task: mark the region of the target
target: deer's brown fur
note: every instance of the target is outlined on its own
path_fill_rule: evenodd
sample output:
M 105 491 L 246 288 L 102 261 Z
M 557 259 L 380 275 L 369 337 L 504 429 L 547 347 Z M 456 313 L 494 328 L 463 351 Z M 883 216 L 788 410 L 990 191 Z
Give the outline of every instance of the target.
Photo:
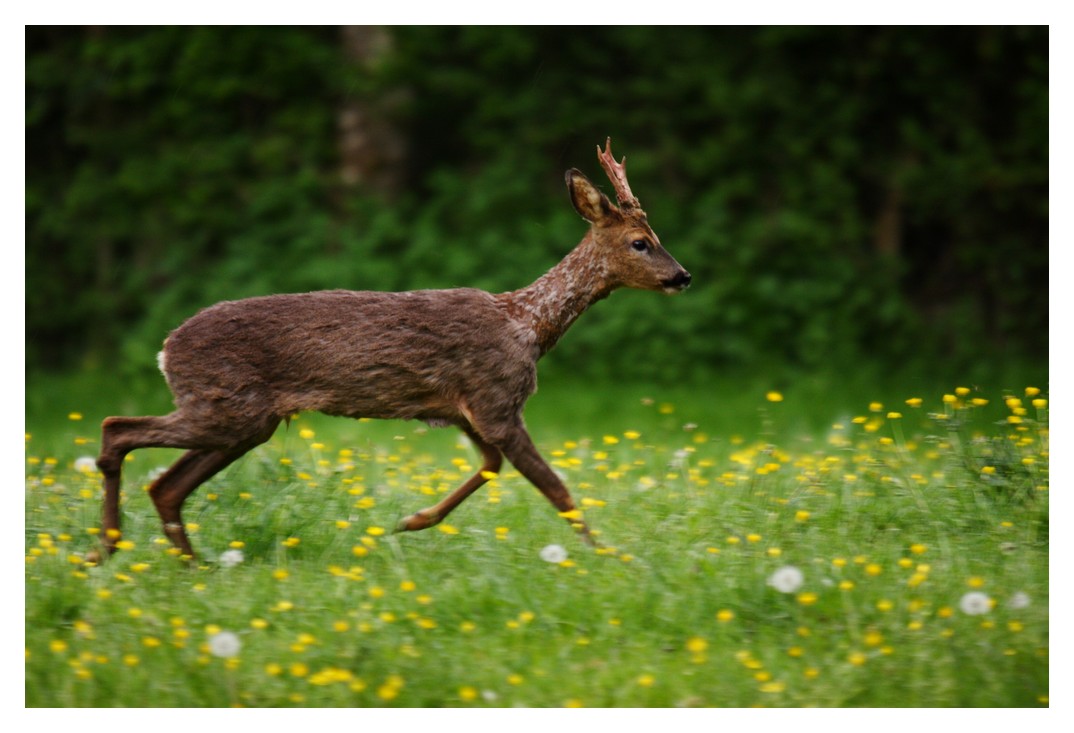
M 597 152 L 621 203 L 617 208 L 580 171 L 567 171 L 566 182 L 575 208 L 592 226 L 579 245 L 551 270 L 528 287 L 499 295 L 468 288 L 403 292 L 331 291 L 259 297 L 220 303 L 195 314 L 167 337 L 159 362 L 175 399 L 176 411 L 161 417 L 111 417 L 104 420 L 99 465 L 104 477 L 104 549 L 111 553 L 118 537 L 120 468 L 125 454 L 143 446 L 183 448 L 187 451 L 149 490 L 167 534 L 184 555 L 194 556 L 179 513 L 183 502 L 202 482 L 272 435 L 281 421 L 300 411 L 318 411 L 338 416 L 424 420 L 434 425 L 457 425 L 471 438 L 484 458 L 481 470 L 440 503 L 401 520 L 398 530 L 419 530 L 437 523 L 501 467 L 504 456 L 563 513 L 575 508 L 566 487 L 537 452 L 522 422 L 523 405 L 536 388 L 536 363 L 590 305 L 620 286 L 675 292 L 688 286 L 691 277 L 662 247 L 626 183 L 625 169 L 611 157 L 610 144 Z M 588 536 L 588 528 L 575 518 L 574 523 Z

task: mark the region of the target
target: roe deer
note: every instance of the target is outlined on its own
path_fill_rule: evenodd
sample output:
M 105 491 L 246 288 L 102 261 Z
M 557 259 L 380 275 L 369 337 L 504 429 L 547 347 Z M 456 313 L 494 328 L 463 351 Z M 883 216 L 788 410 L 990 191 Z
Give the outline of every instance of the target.
M 676 293 L 690 285 L 691 277 L 661 245 L 628 185 L 624 163 L 612 158 L 609 139 L 597 156 L 615 189 L 617 207 L 577 169 L 566 172 L 566 182 L 574 208 L 591 226 L 574 250 L 531 286 L 499 295 L 468 288 L 389 293 L 340 290 L 258 297 L 216 304 L 194 315 L 168 336 L 158 359 L 177 409 L 163 417 L 109 417 L 103 421 L 101 451 L 97 464 L 103 475 L 103 554 L 114 552 L 119 535 L 119 499 L 122 462 L 129 451 L 150 446 L 189 449 L 148 488 L 167 535 L 183 556 L 195 556 L 181 518 L 182 502 L 202 483 L 272 435 L 280 422 L 303 410 L 339 416 L 423 420 L 437 426 L 456 425 L 474 442 L 484 461 L 479 471 L 441 502 L 400 520 L 396 531 L 420 530 L 437 524 L 500 468 L 504 456 L 563 513 L 575 509 L 565 484 L 538 453 L 523 423 L 523 406 L 536 388 L 536 363 L 588 307 L 620 286 Z M 572 515 L 574 526 L 592 543 L 588 527 Z M 99 562 L 103 555 L 94 551 L 88 559 Z

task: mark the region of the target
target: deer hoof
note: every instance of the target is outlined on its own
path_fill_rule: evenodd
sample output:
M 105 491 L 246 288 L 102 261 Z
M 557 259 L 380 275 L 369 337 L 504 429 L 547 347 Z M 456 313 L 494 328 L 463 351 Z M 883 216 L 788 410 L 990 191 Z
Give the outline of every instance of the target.
M 440 519 L 434 515 L 428 515 L 421 512 L 417 512 L 399 521 L 395 528 L 395 532 L 416 531 L 428 528 L 438 523 Z

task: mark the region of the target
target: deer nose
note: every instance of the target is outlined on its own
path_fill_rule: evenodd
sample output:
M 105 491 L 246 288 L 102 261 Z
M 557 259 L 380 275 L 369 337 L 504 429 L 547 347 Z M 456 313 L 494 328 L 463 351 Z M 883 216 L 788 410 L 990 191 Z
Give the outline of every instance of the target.
M 675 276 L 664 281 L 664 286 L 667 291 L 680 291 L 686 289 L 690 284 L 692 280 L 691 274 L 687 271 L 683 269 L 678 272 Z

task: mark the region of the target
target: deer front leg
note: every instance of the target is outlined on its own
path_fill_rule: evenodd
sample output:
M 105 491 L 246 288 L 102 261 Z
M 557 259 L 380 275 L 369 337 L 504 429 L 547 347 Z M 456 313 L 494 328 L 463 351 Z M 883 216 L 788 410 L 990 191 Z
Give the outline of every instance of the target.
M 499 449 L 483 440 L 472 428 L 464 427 L 463 429 L 480 451 L 483 457 L 483 464 L 480 470 L 461 486 L 434 506 L 419 511 L 401 520 L 395 528 L 395 532 L 420 530 L 436 525 L 469 496 L 488 481 L 487 475 L 499 472 L 502 462 L 502 454 Z
M 567 488 L 558 476 L 541 456 L 523 426 L 519 424 L 513 431 L 508 439 L 501 447 L 502 451 L 519 472 L 546 496 L 561 514 L 574 512 L 576 508 L 573 500 Z M 587 524 L 578 516 L 567 516 L 568 522 L 579 532 L 586 543 L 592 546 L 598 546 Z

